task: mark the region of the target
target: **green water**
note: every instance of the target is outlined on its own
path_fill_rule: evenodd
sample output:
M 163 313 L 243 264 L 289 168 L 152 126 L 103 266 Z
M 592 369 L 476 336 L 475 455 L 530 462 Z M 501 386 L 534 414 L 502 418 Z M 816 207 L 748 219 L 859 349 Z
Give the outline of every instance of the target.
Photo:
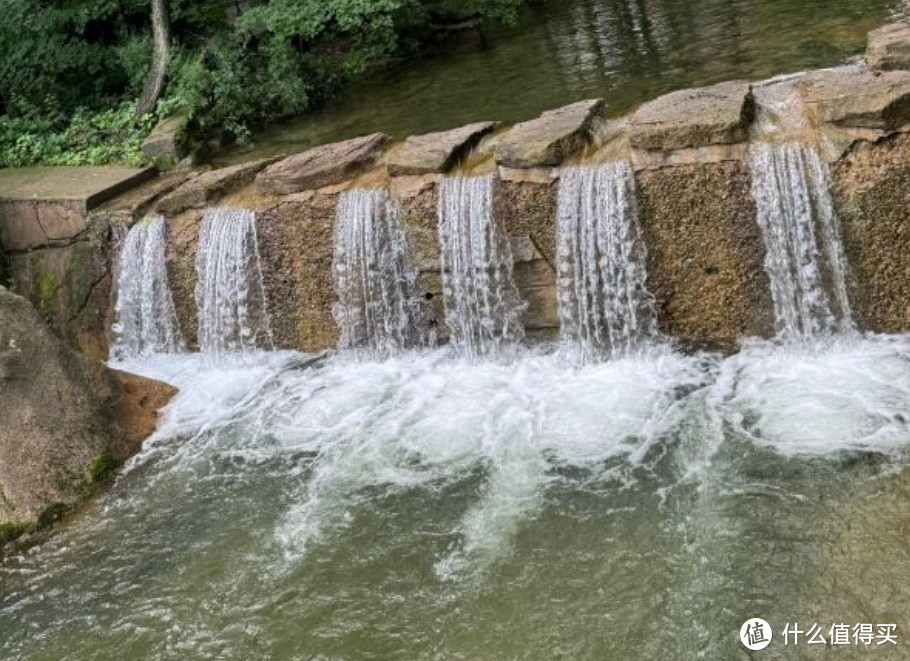
M 274 127 L 256 136 L 253 151 L 233 152 L 224 159 L 227 163 L 255 156 L 298 151 L 306 147 L 379 131 L 400 139 L 413 134 L 456 127 L 477 120 L 514 122 L 534 117 L 540 112 L 585 98 L 603 97 L 609 114 L 619 115 L 647 100 L 673 90 L 740 78 L 756 80 L 809 68 L 835 65 L 863 52 L 868 31 L 903 13 L 901 0 L 545 0 L 523 11 L 518 26 L 467 33 L 450 40 L 442 54 L 420 58 L 372 75 L 347 88 L 336 101 L 314 116 Z

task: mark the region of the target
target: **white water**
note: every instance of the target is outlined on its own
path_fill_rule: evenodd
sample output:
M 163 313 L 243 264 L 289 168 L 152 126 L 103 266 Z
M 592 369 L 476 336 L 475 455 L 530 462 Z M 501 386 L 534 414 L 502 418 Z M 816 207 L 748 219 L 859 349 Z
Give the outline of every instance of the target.
M 853 330 L 846 284 L 846 262 L 841 241 L 839 224 L 828 188 L 829 178 L 828 168 L 815 151 L 805 145 L 790 143 L 777 145 L 756 143 L 751 146 L 752 194 L 757 206 L 757 217 L 766 245 L 765 269 L 770 279 L 778 336 L 786 339 L 810 337 Z
M 267 300 L 264 289 L 259 255 L 255 213 L 244 209 L 210 208 L 205 213 L 201 227 L 196 259 L 196 297 L 199 325 L 199 346 L 203 353 L 215 356 L 249 352 L 257 348 L 268 348 L 272 346 Z
M 653 337 L 657 331 L 653 299 L 646 287 L 646 250 L 639 233 L 633 174 L 630 164 L 623 161 L 601 166 L 562 169 L 559 186 L 557 232 L 558 299 L 562 342 L 578 349 L 584 358 L 621 355 L 641 345 L 642 341 Z
M 387 355 L 422 344 L 415 288 L 416 274 L 408 263 L 406 239 L 401 224 L 401 212 L 398 204 L 391 200 L 385 189 L 357 189 L 339 195 L 335 230 L 333 270 L 337 302 L 332 310 L 340 330 L 339 347 L 343 349 L 362 349 L 374 356 Z
M 493 176 L 450 177 L 443 180 L 439 188 L 438 216 L 443 282 L 444 305 L 453 343 L 469 356 L 494 355 L 504 348 L 515 346 L 525 336 L 520 317 L 524 307 L 513 279 L 513 258 L 507 236 L 493 215 L 492 202 Z
M 123 358 L 155 353 L 177 352 L 183 344 L 168 280 L 165 258 L 166 223 L 161 216 L 152 216 L 137 223 L 127 232 L 119 259 L 119 272 L 117 283 L 116 321 L 112 328 L 114 339 L 111 351 L 114 357 Z

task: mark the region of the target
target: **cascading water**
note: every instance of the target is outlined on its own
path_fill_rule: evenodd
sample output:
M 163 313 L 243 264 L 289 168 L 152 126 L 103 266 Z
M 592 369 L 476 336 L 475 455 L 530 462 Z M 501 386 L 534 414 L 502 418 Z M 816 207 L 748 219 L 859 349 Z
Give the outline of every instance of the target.
M 564 168 L 560 178 L 557 227 L 558 294 L 562 341 L 567 345 L 578 348 L 584 358 L 625 353 L 656 333 L 656 318 L 653 299 L 646 287 L 646 250 L 639 234 L 632 168 L 628 162 L 619 162 L 597 167 Z
M 798 143 L 775 144 L 757 143 L 751 147 L 752 194 L 757 206 L 757 216 L 766 246 L 765 269 L 770 279 L 778 336 L 782 338 L 805 338 L 852 330 L 853 326 L 847 293 L 845 259 L 839 231 L 839 225 L 828 188 L 828 168 L 813 149 Z
M 492 355 L 504 347 L 516 345 L 525 336 L 520 317 L 524 307 L 513 279 L 513 260 L 508 238 L 503 230 L 494 220 L 492 210 L 493 176 L 453 177 L 444 179 L 439 188 L 438 217 L 446 317 L 454 343 L 470 356 Z
M 203 353 L 216 355 L 247 352 L 259 348 L 270 348 L 272 343 L 269 318 L 259 256 L 255 212 L 242 209 L 212 208 L 205 212 L 200 233 L 196 263 L 197 282 L 196 291 L 199 325 L 199 346 Z
M 182 339 L 169 286 L 165 260 L 165 247 L 166 225 L 162 216 L 153 216 L 135 224 L 126 235 L 119 261 L 120 269 L 117 284 L 116 322 L 113 326 L 114 340 L 111 354 L 118 359 L 129 358 L 151 353 L 165 353 L 178 351 L 182 346 Z
M 338 300 L 332 311 L 340 328 L 339 347 L 347 349 L 365 349 L 373 356 L 390 354 L 402 349 L 421 344 L 417 303 L 415 297 L 415 274 L 408 264 L 406 240 L 401 224 L 400 209 L 384 189 L 359 189 L 344 193 L 339 197 L 335 233 L 333 270 Z

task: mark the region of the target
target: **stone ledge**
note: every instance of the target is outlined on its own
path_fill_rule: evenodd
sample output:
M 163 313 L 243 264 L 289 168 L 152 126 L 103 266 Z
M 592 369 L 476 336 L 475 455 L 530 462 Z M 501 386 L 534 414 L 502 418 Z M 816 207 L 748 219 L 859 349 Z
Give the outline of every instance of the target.
M 384 160 L 391 176 L 403 176 L 442 173 L 452 168 L 459 159 L 474 148 L 482 138 L 494 131 L 501 123 L 486 121 L 471 124 L 447 131 L 430 133 L 407 138 L 404 143 L 395 147 L 386 154 Z
M 590 130 L 593 122 L 603 108 L 603 99 L 593 99 L 579 102 L 553 110 L 545 112 L 535 119 L 515 125 L 495 146 L 496 163 L 509 168 L 533 168 L 560 165 L 566 157 L 586 146 L 590 140 Z
M 884 71 L 910 69 L 910 23 L 903 21 L 884 26 L 869 33 L 866 57 L 866 62 L 870 69 Z

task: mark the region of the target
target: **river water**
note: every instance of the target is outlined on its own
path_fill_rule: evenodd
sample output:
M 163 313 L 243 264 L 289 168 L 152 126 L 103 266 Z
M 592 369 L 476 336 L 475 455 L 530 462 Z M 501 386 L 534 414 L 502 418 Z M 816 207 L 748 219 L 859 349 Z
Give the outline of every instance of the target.
M 407 353 L 378 362 L 274 352 L 216 364 L 198 355 L 158 356 L 121 366 L 177 383 L 182 388 L 157 435 L 106 496 L 42 547 L 9 559 L 0 567 L 0 658 L 52 659 L 319 658 L 734 658 L 743 652 L 738 628 L 747 617 L 762 616 L 778 632 L 787 623 L 897 623 L 900 647 L 875 648 L 875 658 L 907 658 L 910 573 L 906 532 L 910 523 L 910 489 L 904 469 L 910 447 L 910 338 L 869 336 L 790 343 L 747 342 L 736 356 L 683 355 L 659 344 L 616 360 L 579 367 L 556 351 L 540 348 L 480 361 L 461 358 L 448 349 Z M 775 638 L 772 658 L 806 658 L 807 647 L 786 647 Z
M 520 121 L 537 116 L 540 112 L 586 98 L 604 97 L 608 115 L 619 115 L 666 92 L 739 78 L 759 80 L 778 74 L 837 64 L 864 52 L 867 31 L 908 12 L 904 0 L 544 0 L 522 11 L 517 25 L 466 33 L 449 40 L 439 52 L 399 64 L 355 82 L 319 113 L 294 122 L 279 124 L 257 135 L 252 151 L 231 152 L 220 160 L 236 163 L 253 157 L 296 152 L 308 147 L 382 130 L 398 140 L 413 134 L 447 129 L 480 120 Z

